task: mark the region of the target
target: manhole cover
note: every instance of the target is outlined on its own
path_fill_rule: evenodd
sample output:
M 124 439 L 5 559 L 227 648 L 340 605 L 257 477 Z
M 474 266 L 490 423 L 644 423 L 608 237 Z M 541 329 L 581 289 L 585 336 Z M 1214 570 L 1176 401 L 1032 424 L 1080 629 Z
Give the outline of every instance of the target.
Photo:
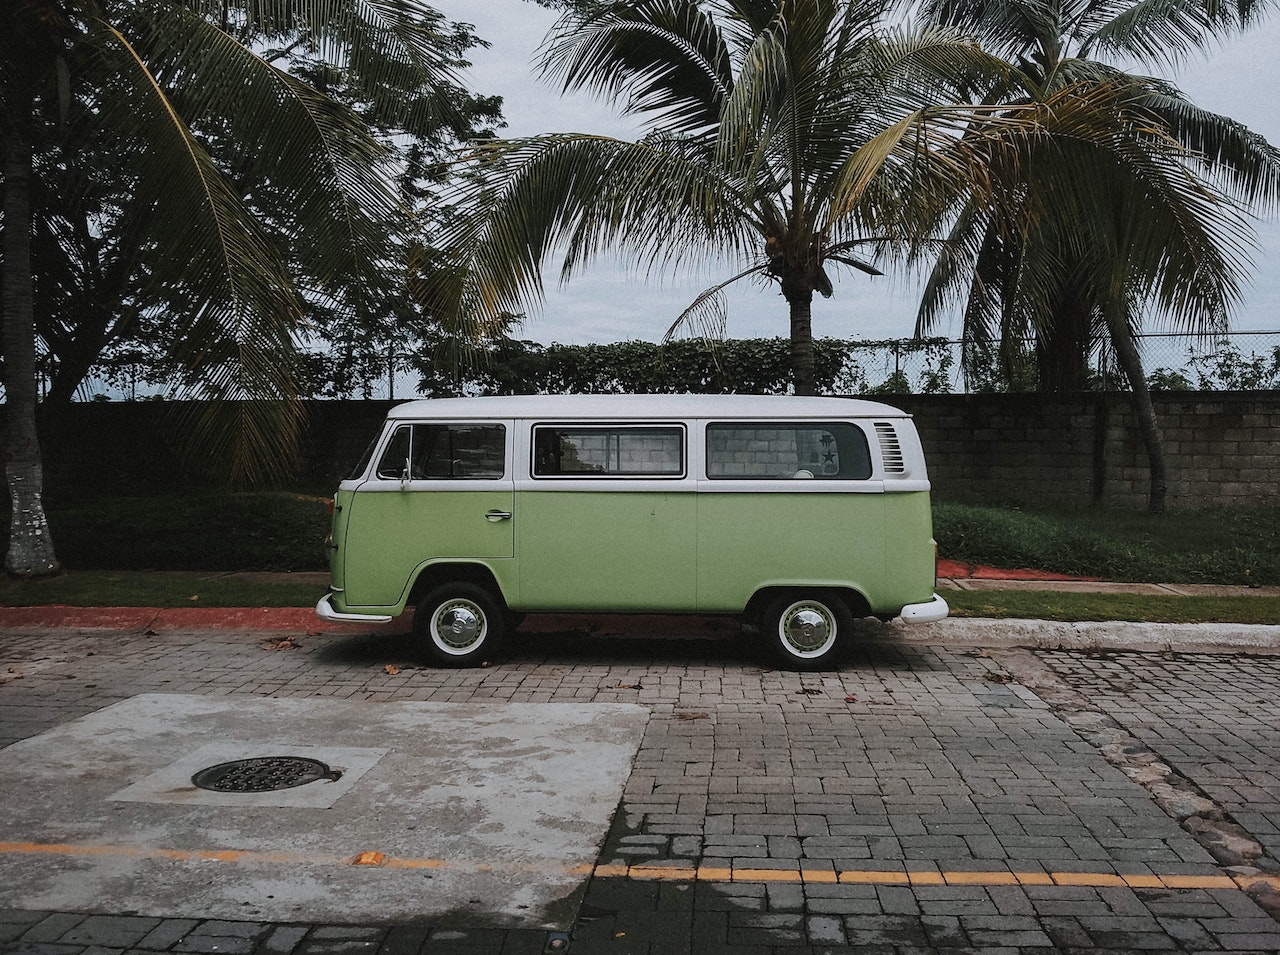
M 192 783 L 198 788 L 219 792 L 248 793 L 267 792 L 298 787 L 321 779 L 336 780 L 342 775 L 320 761 L 301 757 L 273 756 L 243 759 L 226 762 L 200 770 L 192 776 Z

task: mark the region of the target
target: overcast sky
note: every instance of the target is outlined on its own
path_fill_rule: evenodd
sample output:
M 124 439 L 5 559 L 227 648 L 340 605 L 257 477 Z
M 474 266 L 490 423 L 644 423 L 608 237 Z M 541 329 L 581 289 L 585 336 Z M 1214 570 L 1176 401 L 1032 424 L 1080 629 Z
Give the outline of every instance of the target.
M 504 137 L 553 132 L 591 132 L 629 137 L 634 129 L 596 99 L 585 96 L 564 97 L 533 74 L 534 53 L 556 16 L 526 0 L 431 0 L 448 19 L 473 24 L 491 48 L 474 50 L 464 81 L 478 93 L 502 95 L 507 126 Z M 548 297 L 543 307 L 530 312 L 520 337 L 548 343 L 588 344 L 638 339 L 656 342 L 683 308 L 703 289 L 738 271 L 725 263 L 672 276 L 648 276 L 623 262 L 601 261 L 579 273 L 567 287 L 557 285 L 558 263 L 551 263 L 547 273 Z M 1172 74 L 1184 92 L 1201 107 L 1231 116 L 1280 146 L 1280 18 L 1274 18 L 1263 28 L 1229 41 L 1209 56 L 1198 56 Z M 845 270 L 839 274 L 833 299 L 814 298 L 814 335 L 871 339 L 909 337 L 920 290 L 912 277 L 889 275 L 875 279 Z M 1256 274 L 1232 327 L 1243 330 L 1280 330 L 1280 223 L 1274 217 L 1258 225 L 1262 248 L 1255 254 Z M 775 285 L 762 286 L 745 279 L 729 297 L 729 336 L 736 338 L 786 336 L 786 307 Z M 958 318 L 938 333 L 959 334 Z

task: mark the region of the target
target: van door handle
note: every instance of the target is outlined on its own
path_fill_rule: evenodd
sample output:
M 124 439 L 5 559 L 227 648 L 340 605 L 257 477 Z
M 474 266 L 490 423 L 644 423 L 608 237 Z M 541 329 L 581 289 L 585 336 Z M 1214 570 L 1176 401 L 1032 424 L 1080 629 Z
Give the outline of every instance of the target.
M 512 516 L 512 512 L 493 509 L 485 512 L 485 517 L 488 521 L 496 523 L 505 520 L 509 520 Z

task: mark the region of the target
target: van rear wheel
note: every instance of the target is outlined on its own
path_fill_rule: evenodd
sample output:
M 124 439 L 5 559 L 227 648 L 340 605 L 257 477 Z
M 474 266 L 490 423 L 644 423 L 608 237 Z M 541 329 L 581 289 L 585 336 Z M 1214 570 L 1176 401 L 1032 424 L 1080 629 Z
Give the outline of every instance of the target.
M 492 657 L 505 633 L 504 615 L 500 604 L 486 588 L 473 584 L 462 582 L 440 586 L 427 593 L 419 604 L 414 617 L 414 632 L 437 663 L 454 667 L 474 666 Z
M 761 619 L 761 634 L 767 642 L 774 656 L 788 669 L 805 670 L 818 670 L 835 664 L 843 647 L 848 643 L 853 631 L 852 615 L 845 601 L 835 593 L 825 592 L 806 593 L 793 591 L 776 597 L 768 602 Z

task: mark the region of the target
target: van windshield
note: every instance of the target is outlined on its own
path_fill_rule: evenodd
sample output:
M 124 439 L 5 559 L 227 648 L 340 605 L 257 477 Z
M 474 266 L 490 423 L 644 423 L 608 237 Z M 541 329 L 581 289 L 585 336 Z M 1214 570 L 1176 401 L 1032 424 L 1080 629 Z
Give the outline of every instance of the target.
M 369 465 L 372 458 L 378 442 L 378 438 L 375 438 L 368 446 L 357 463 L 348 474 L 347 480 L 357 480 L 363 477 Z

